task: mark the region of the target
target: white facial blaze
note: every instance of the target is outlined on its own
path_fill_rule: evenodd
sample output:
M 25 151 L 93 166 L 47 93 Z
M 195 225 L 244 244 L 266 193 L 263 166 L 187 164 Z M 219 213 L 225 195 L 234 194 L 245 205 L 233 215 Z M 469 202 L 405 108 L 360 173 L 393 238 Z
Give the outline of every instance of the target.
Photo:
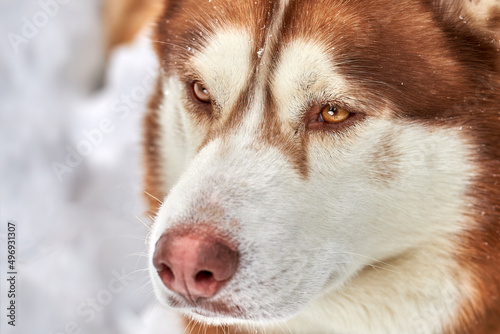
M 277 64 L 276 70 L 273 80 L 272 92 L 277 101 L 281 115 L 284 120 L 290 119 L 295 120 L 299 119 L 304 111 L 304 107 L 308 107 L 307 103 L 316 102 L 315 100 L 322 100 L 332 101 L 345 95 L 348 90 L 347 84 L 344 78 L 338 74 L 333 62 L 331 54 L 324 52 L 324 47 L 317 42 L 310 42 L 302 40 L 297 40 L 284 47 L 280 58 Z
M 247 318 L 194 316 L 205 322 L 259 324 L 270 330 L 290 327 L 293 333 L 432 333 L 438 331 L 462 300 L 468 297 L 468 282 L 455 263 L 454 237 L 463 231 L 465 209 L 467 204 L 466 190 L 472 176 L 468 155 L 471 149 L 454 129 L 431 129 L 417 122 L 411 123 L 368 116 L 354 128 L 331 134 L 309 133 L 307 152 L 309 169 L 307 180 L 298 173 L 287 156 L 277 148 L 258 142 L 263 130 L 260 126 L 264 112 L 264 77 L 252 95 L 253 101 L 244 115 L 241 126 L 226 134 L 226 139 L 216 138 L 196 153 L 204 132 L 193 125 L 180 100 L 183 87 L 176 78 L 169 78 L 164 86 L 171 92 L 166 95 L 161 120 L 164 136 L 165 179 L 177 180 L 157 215 L 150 243 L 151 255 L 158 239 L 169 228 L 190 222 L 210 222 L 237 239 L 241 261 L 235 277 L 215 296 L 213 300 L 239 306 Z M 296 122 L 311 98 L 335 98 L 349 95 L 349 83 L 337 72 L 330 56 L 320 44 L 297 41 L 284 48 L 270 82 L 281 124 Z M 223 31 L 193 58 L 193 64 L 223 113 L 231 108 L 250 78 L 250 39 L 245 32 Z M 159 299 L 165 301 L 170 294 L 151 267 L 153 283 Z
M 191 61 L 213 98 L 221 109 L 230 108 L 236 101 L 244 86 L 247 82 L 250 74 L 250 59 L 252 44 L 251 38 L 246 32 L 239 30 L 223 30 L 216 33 L 205 49 L 201 52 L 196 52 Z
M 169 189 L 175 183 L 182 173 L 186 165 L 194 155 L 204 136 L 203 132 L 193 124 L 186 111 L 182 102 L 183 91 L 183 86 L 176 77 L 165 78 L 163 85 L 163 91 L 164 99 L 159 112 L 159 121 L 161 130 L 160 135 L 160 152 L 162 159 L 163 169 L 162 181 Z M 164 189 L 166 193 L 168 189 Z

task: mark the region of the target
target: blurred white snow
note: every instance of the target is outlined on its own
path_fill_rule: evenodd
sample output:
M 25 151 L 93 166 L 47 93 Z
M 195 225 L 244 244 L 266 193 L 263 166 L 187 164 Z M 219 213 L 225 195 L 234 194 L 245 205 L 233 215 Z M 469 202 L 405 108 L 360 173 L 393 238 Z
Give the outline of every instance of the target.
M 141 185 L 141 124 L 149 94 L 155 79 L 156 62 L 145 33 L 132 44 L 116 50 L 105 64 L 100 17 L 100 0 L 0 0 L 0 253 L 1 304 L 0 333 L 53 334 L 67 333 L 112 334 L 169 334 L 180 333 L 174 316 L 156 304 L 146 271 L 145 240 L 148 230 L 138 219 L 145 221 Z M 8 220 L 17 222 L 17 244 L 16 327 L 7 325 L 6 236 Z

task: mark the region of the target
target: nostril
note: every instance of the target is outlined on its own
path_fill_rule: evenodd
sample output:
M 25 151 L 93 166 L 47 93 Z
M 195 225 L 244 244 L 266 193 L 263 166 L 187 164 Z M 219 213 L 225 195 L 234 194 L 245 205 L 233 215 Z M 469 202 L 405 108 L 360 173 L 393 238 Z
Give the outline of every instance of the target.
M 208 283 L 213 281 L 215 280 L 213 276 L 212 272 L 204 270 L 197 273 L 195 277 L 195 282 L 200 283 L 204 283 L 204 282 Z
M 174 278 L 174 274 L 170 267 L 164 264 L 162 264 L 160 268 L 157 270 L 158 274 L 163 282 L 165 283 L 173 281 L 175 277 Z

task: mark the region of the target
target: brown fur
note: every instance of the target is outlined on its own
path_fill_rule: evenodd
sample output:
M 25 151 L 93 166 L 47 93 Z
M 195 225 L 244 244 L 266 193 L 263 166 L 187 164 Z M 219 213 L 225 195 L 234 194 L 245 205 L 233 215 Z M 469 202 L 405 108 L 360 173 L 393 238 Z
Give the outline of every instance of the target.
M 495 7 L 490 10 L 490 11 L 487 23 L 487 27 L 491 30 L 497 31 L 500 30 L 500 7 Z
M 163 1 L 159 0 L 104 0 L 103 16 L 103 20 L 106 33 L 106 40 L 108 52 L 118 45 L 131 42 L 142 28 L 146 25 L 155 21 L 162 9 Z
M 158 210 L 161 204 L 160 199 L 163 199 L 167 195 L 164 191 L 163 181 L 160 176 L 161 174 L 160 170 L 161 164 L 159 150 L 160 150 L 158 141 L 160 137 L 160 130 L 158 121 L 158 113 L 163 97 L 161 79 L 158 78 L 154 94 L 149 103 L 149 107 L 144 122 L 144 127 L 146 131 L 144 133 L 144 148 L 145 152 L 144 159 L 144 163 L 147 173 L 145 173 L 144 184 L 146 195 L 146 199 L 149 205 L 149 211 L 148 216 L 154 216 Z

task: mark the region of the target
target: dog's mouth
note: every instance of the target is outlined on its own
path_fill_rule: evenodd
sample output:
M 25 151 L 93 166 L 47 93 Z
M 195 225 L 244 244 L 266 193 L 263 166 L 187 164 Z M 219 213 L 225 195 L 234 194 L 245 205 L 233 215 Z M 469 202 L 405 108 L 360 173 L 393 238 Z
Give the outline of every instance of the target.
M 202 298 L 195 301 L 190 301 L 183 299 L 181 300 L 173 296 L 168 296 L 167 300 L 168 306 L 190 313 L 207 318 L 225 318 L 238 319 L 240 320 L 245 319 L 245 313 L 242 308 L 236 305 L 231 305 L 231 303 L 223 301 L 214 301 Z

